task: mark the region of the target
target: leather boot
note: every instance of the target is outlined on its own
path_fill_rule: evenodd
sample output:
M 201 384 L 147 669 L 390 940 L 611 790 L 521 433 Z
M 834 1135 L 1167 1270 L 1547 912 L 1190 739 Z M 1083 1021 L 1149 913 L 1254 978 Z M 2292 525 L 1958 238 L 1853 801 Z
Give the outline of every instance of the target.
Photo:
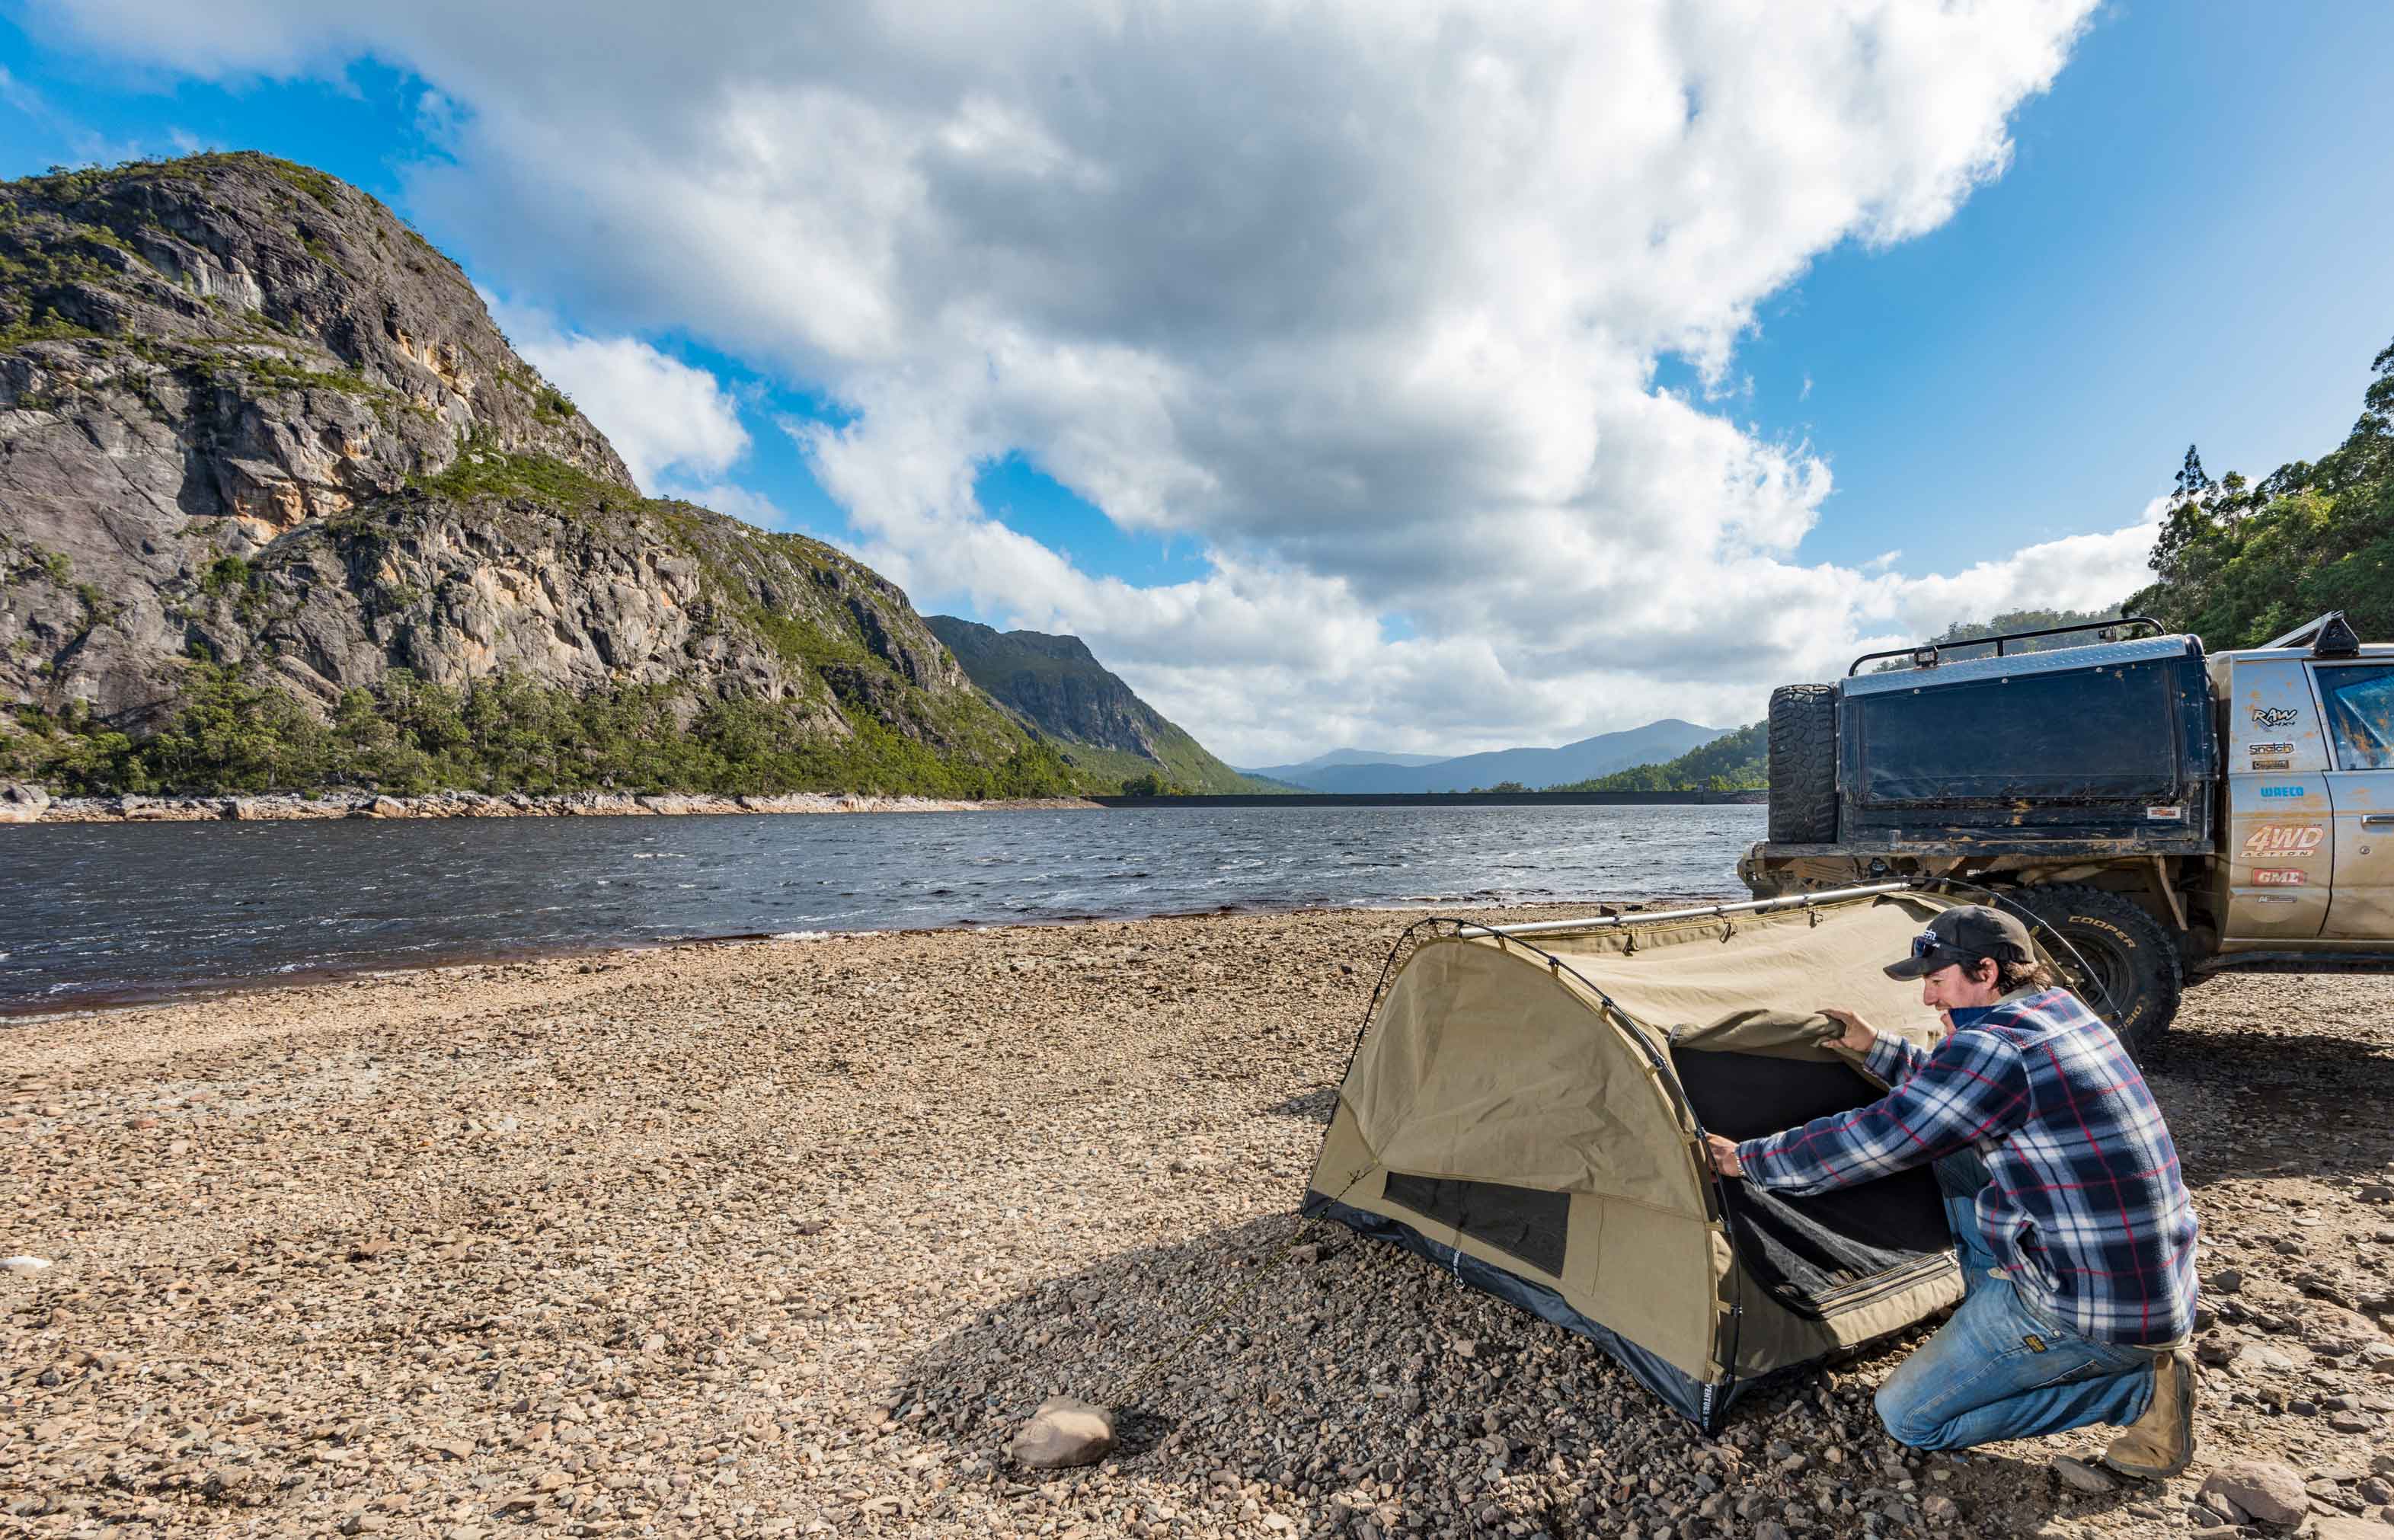
M 2195 1451 L 2193 1412 L 2195 1394 L 2195 1365 L 2190 1354 L 2182 1348 L 2156 1361 L 2153 1391 L 2146 1412 L 2109 1444 L 2101 1462 L 2119 1473 L 2142 1480 L 2161 1480 L 2179 1474 L 2187 1468 Z

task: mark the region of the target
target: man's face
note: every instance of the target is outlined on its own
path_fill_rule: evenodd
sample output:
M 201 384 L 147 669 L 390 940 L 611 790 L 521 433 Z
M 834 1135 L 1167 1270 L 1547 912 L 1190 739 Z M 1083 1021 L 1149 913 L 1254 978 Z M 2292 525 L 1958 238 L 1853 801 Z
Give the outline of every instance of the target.
M 1994 968 L 1991 963 L 1981 962 L 1973 967 L 1982 978 L 1972 978 L 1972 969 L 1960 965 L 1950 965 L 1922 976 L 1923 1005 L 1939 1011 L 1992 1005 L 1998 996 L 1993 981 Z

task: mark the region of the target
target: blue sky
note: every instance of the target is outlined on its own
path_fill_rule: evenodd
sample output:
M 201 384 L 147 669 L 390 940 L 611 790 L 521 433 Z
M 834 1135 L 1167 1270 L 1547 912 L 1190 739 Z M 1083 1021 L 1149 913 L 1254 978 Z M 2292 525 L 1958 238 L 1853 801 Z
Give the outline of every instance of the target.
M 2018 114 L 2014 165 L 1932 234 L 1879 249 L 1848 240 L 1762 309 L 1759 329 L 1738 346 L 1730 394 L 1707 404 L 1822 454 L 1837 484 L 1801 555 L 1859 564 L 1892 548 L 1976 561 L 2035 540 L 2109 526 L 2167 486 L 2187 441 L 2199 442 L 2211 470 L 2258 473 L 2333 446 L 2355 416 L 2370 358 L 2394 333 L 2394 189 L 2381 155 L 2394 140 L 2394 98 L 2382 71 L 2394 53 L 2394 6 L 2106 6 L 2050 93 Z M 424 81 L 374 61 L 349 64 L 340 80 L 204 82 L 45 43 L 16 20 L 0 23 L 0 63 L 15 85 L 0 118 L 0 175 L 204 148 L 256 148 L 326 168 L 408 211 L 402 168 L 444 153 L 423 118 Z M 1184 580 L 1203 569 L 1196 544 L 1127 535 L 1017 453 L 989 468 L 982 501 L 1002 520 L 1072 554 L 1085 570 L 1143 584 Z M 844 536 L 841 515 L 772 418 L 821 410 L 721 351 L 667 333 L 648 340 L 748 388 L 755 450 L 738 476 L 814 533 Z M 505 284 L 454 231 L 426 227 L 486 283 Z M 1658 379 L 1705 401 L 1690 366 L 1666 358 Z
M 559 106 L 535 34 L 511 64 L 504 25 L 467 12 L 353 37 L 308 8 L 267 0 L 255 47 L 138 15 L 147 0 L 112 0 L 106 23 L 40 4 L 0 20 L 0 175 L 206 148 L 257 148 L 324 167 L 389 201 L 506 303 L 544 310 L 568 332 L 637 337 L 713 377 L 739 413 L 750 448 L 721 478 L 771 503 L 783 521 L 888 563 L 927 608 L 1073 625 L 1144 689 L 1263 756 L 1364 733 L 1389 746 L 1474 747 L 1628 725 L 1656 703 L 1727 721 L 1810 656 L 1795 638 L 1747 669 L 1689 680 L 1631 659 L 1678 654 L 1699 623 L 1651 613 L 1620 635 L 1566 636 L 1572 612 L 1624 612 L 1635 590 L 1600 584 L 1546 612 L 1493 569 L 1481 593 L 1452 581 L 1472 557 L 1428 558 L 1419 534 L 1483 512 L 1536 551 L 1544 530 L 1634 525 L 1636 489 L 1482 510 L 1587 448 L 1566 417 L 1526 449 L 1505 439 L 1507 418 L 1543 406 L 1530 363 L 1481 425 L 1468 397 L 1445 397 L 1454 430 L 1401 399 L 1342 419 L 1320 390 L 1285 392 L 1285 362 L 1239 378 L 1237 362 L 1276 340 L 1215 304 L 1188 330 L 1104 317 L 1081 296 L 1152 278 L 1153 256 L 1133 239 L 1155 216 L 1129 209 L 1113 267 L 1085 260 L 1078 227 L 1039 249 L 1018 228 L 1038 205 L 957 195 L 954 167 L 912 151 L 950 229 L 979 218 L 961 268 L 891 303 L 996 307 L 985 335 L 1031 341 L 1080 372 L 1049 370 L 1035 399 L 993 397 L 940 426 L 971 471 L 974 507 L 916 518 L 866 504 L 909 463 L 901 445 L 811 459 L 783 424 L 885 425 L 954 405 L 918 384 L 943 362 L 938 349 L 843 357 L 818 320 L 790 321 L 706 289 L 625 300 L 636 281 L 577 267 L 527 187 L 560 170 L 507 115 L 518 91 Z M 1689 359 L 1642 344 L 1657 387 L 1737 430 L 1732 473 L 1776 489 L 1816 457 L 1835 486 L 1723 516 L 1737 529 L 1814 520 L 1738 594 L 1682 554 L 1688 601 L 1832 606 L 1840 630 L 1816 652 L 1935 623 L 1974 603 L 2032 600 L 2067 550 L 1977 590 L 1937 577 L 2064 537 L 2113 532 L 2111 554 L 2195 441 L 2211 470 L 2259 472 L 2329 449 L 2351 424 L 2371 356 L 2394 335 L 2394 207 L 2382 161 L 2394 134 L 2394 6 L 2164 6 L 2146 0 L 2098 8 L 2043 95 L 2030 48 L 1994 86 L 1978 78 L 2004 37 L 1954 40 L 1918 67 L 1945 72 L 1916 97 L 1882 79 L 1884 133 L 1857 140 L 1888 163 L 1855 197 L 1902 198 L 1969 160 L 1964 132 L 1935 176 L 1905 169 L 1908 140 L 1940 133 L 1963 99 L 2012 145 L 2008 166 L 1898 241 L 1873 244 L 1859 216 L 1823 245 L 1773 227 L 1769 196 L 1747 192 L 1758 246 L 1780 241 L 1780 283 L 1731 277 L 1651 305 L 1694 328 L 1750 306 L 1722 380 L 1707 389 Z M 1150 70 L 1160 99 L 1221 38 L 1164 37 L 1147 61 L 1093 47 L 1059 3 L 1052 27 L 1022 26 L 1026 59 L 961 82 L 942 144 L 994 138 L 1030 158 L 1081 155 L 1097 181 L 1227 153 L 1201 122 L 1151 163 L 1101 138 L 1076 139 L 1070 105 L 1019 84 Z M 1110 347 L 1244 392 L 1169 397 L 1169 446 L 1125 400 L 1138 370 L 1106 375 L 1104 435 L 1054 404 L 1105 373 Z M 1251 723 L 1272 636 L 1328 614 L 1303 646 L 1354 653 L 1315 678 L 1283 677 L 1291 728 Z M 1393 250 L 1405 222 L 1539 217 L 1434 185 L 1311 240 L 1365 226 Z M 699 3 L 686 19 L 692 79 L 713 69 L 753 96 L 710 28 L 762 58 L 765 43 Z M 1286 162 L 1351 184 L 1388 166 L 1336 161 L 1290 111 Z M 932 48 L 891 67 L 886 121 L 901 123 L 918 82 L 956 72 L 954 56 Z M 1725 79 L 1803 43 L 1761 40 L 1756 60 L 1696 58 L 1707 115 L 1732 101 Z M 1564 7 L 1561 25 L 1621 29 L 1589 42 L 1599 81 L 1636 52 L 1635 22 L 1582 20 Z M 697 106 L 665 102 L 623 142 L 667 157 Z M 1314 315 L 1414 277 L 1360 270 L 1305 302 Z M 1234 310 L 1281 270 L 1226 252 Z M 1641 434 L 1596 399 L 1595 464 Z M 1432 87 L 1436 58 L 1388 84 L 1360 81 L 1377 99 Z M 1756 178 L 1822 175 L 1764 142 Z M 939 559 L 988 521 L 1028 538 Z M 826 58 L 825 78 L 869 81 L 896 44 L 862 66 Z M 1865 563 L 1890 551 L 1906 587 L 1872 588 Z M 1245 107 L 1231 128 L 1269 148 L 1278 125 Z M 1190 652 L 1243 658 L 1235 675 L 1199 677 Z M 1448 487 L 1448 464 L 1518 462 Z M 1608 315 L 1610 275 L 1594 272 L 1582 299 Z M 1329 359 L 1355 335 L 1331 327 L 1308 342 Z M 615 129 L 614 103 L 596 100 L 592 135 Z M 1861 96 L 1822 66 L 1824 99 Z M 1566 170 L 1606 175 L 1603 145 Z M 1757 570 L 1731 555 L 1717 565 L 1742 584 Z M 591 28 L 638 27 L 599 7 Z M 1673 273 L 1619 281 L 1641 296 Z

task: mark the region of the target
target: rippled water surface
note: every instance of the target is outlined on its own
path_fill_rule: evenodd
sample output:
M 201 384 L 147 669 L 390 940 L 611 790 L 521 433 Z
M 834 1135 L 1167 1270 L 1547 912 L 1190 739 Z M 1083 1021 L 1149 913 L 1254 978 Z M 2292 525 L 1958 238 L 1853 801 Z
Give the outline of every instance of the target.
M 1764 809 L 1755 806 L 1181 809 L 871 815 L 493 819 L 435 822 L 50 825 L 0 829 L 0 1007 L 16 1010 L 290 975 L 714 936 L 1053 921 L 1235 908 L 1500 902 L 1730 891 L 1737 854 L 1762 835 Z

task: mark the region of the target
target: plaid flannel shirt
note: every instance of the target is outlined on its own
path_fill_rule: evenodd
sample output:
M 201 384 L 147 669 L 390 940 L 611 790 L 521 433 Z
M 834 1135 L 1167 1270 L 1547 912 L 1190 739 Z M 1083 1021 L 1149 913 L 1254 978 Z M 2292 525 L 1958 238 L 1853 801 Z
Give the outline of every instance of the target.
M 2142 1346 L 2171 1344 L 2190 1335 L 2194 1309 L 2196 1218 L 2170 1135 L 2144 1081 L 2111 1030 L 2068 992 L 2052 989 L 2012 995 L 1982 1011 L 1955 1011 L 1955 1030 L 1932 1051 L 1883 1033 L 1866 1059 L 1869 1071 L 1892 1088 L 1876 1103 L 1736 1147 L 1747 1178 L 1770 1190 L 1799 1196 L 1870 1180 L 1972 1147 L 1981 1152 L 1993 1179 L 1977 1196 L 1977 1219 L 1990 1247 L 2017 1290 L 2058 1323 L 2095 1340 Z

